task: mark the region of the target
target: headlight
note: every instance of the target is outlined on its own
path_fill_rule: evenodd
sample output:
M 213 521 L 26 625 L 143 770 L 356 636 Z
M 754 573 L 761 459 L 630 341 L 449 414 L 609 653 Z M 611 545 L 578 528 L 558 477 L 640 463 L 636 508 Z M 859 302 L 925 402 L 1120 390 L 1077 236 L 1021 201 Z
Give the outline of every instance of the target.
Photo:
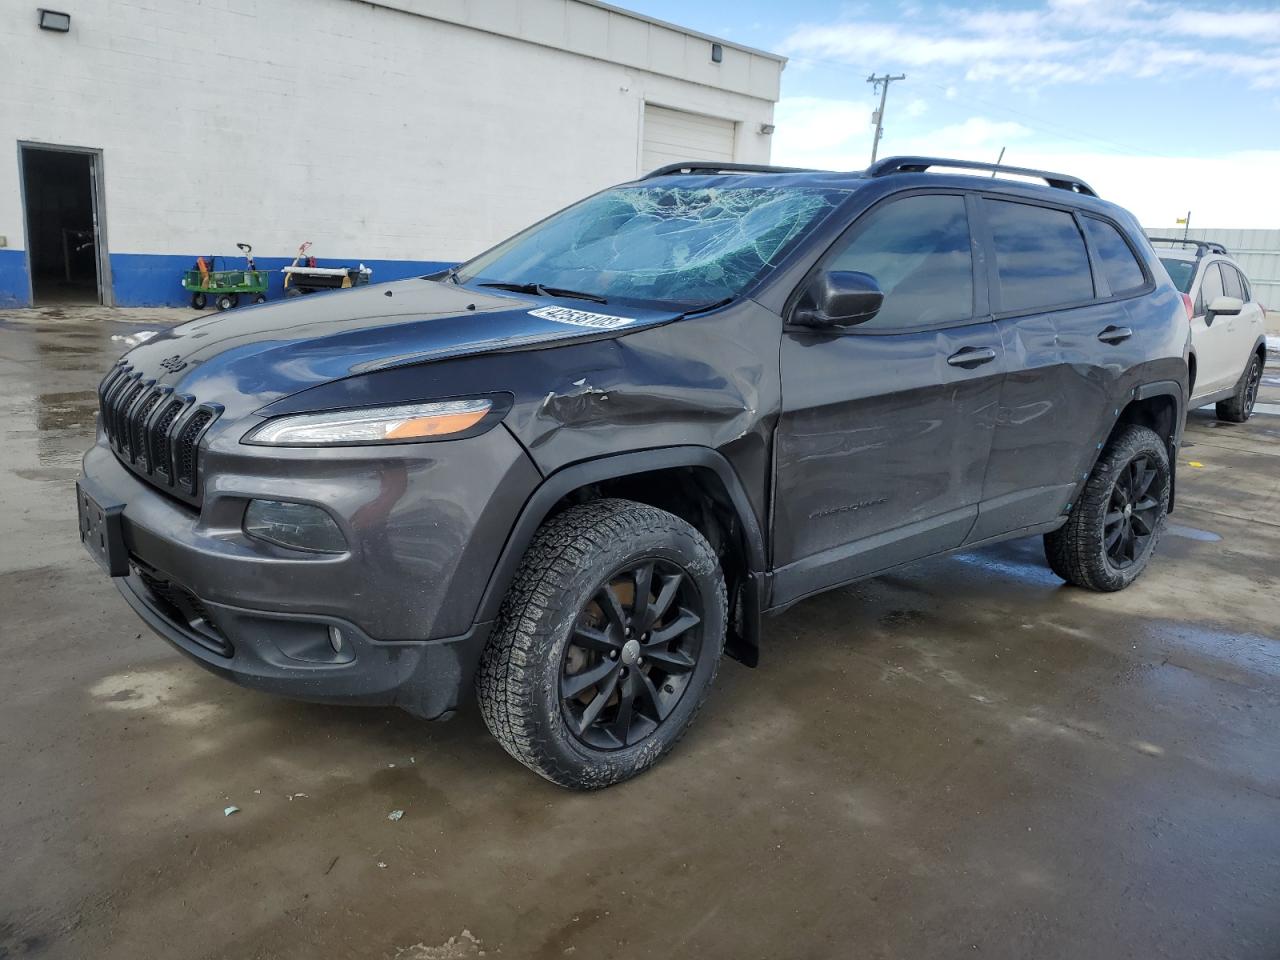
M 402 442 L 445 437 L 463 432 L 477 425 L 494 406 L 490 399 L 470 399 L 288 415 L 268 421 L 246 435 L 243 442 L 268 445 L 297 446 L 351 445 L 390 442 Z
M 243 522 L 243 530 L 248 536 L 289 548 L 322 553 L 342 553 L 347 551 L 346 540 L 333 518 L 321 508 L 303 503 L 253 499 L 248 503 Z

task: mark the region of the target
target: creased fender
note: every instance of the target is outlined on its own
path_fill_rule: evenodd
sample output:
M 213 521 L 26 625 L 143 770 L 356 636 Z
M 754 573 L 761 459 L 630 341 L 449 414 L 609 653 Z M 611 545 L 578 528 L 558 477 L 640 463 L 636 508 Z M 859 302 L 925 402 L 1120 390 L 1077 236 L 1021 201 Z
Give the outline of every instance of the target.
M 720 478 L 736 512 L 744 534 L 749 576 L 756 584 L 750 591 L 754 603 L 747 603 L 745 632 L 753 630 L 763 601 L 758 588 L 766 568 L 766 554 L 762 528 L 740 479 L 726 458 L 714 449 L 696 446 L 679 446 L 636 451 L 577 463 L 566 467 L 549 476 L 527 499 L 500 554 L 481 601 L 477 622 L 484 622 L 496 618 L 507 590 L 534 535 L 555 505 L 568 494 L 586 485 L 652 471 L 682 467 L 710 468 Z

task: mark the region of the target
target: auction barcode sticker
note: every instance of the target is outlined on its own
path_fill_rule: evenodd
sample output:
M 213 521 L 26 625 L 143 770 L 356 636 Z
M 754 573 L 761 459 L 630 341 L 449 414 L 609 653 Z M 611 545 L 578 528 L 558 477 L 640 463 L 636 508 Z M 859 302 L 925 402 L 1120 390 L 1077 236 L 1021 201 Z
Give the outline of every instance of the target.
M 547 306 L 528 311 L 530 315 L 557 322 L 591 328 L 611 330 L 631 324 L 634 319 L 593 313 L 557 306 Z

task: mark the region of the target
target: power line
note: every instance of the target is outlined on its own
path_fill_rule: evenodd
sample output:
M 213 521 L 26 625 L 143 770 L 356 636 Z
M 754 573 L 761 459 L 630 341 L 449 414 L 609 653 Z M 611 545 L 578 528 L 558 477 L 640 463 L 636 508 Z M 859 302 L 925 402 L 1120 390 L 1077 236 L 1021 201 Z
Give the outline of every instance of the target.
M 879 91 L 881 95 L 880 106 L 874 113 L 873 118 L 876 127 L 871 155 L 871 164 L 875 163 L 878 147 L 883 131 L 883 119 L 886 103 L 888 90 L 890 83 L 906 79 L 905 74 L 893 76 L 887 74 L 881 77 L 876 77 L 874 73 L 866 78 L 868 83 L 873 83 L 873 92 Z

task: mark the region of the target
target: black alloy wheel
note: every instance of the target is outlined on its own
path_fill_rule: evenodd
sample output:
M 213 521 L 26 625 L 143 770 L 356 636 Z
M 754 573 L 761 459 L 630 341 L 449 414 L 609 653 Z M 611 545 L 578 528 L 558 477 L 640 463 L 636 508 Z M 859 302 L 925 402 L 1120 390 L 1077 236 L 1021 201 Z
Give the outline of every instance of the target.
M 1152 493 L 1159 472 L 1146 455 L 1138 455 L 1116 477 L 1104 521 L 1104 545 L 1109 562 L 1118 570 L 1123 570 L 1144 556 L 1155 532 L 1162 512 L 1161 501 Z
M 614 572 L 595 592 L 579 614 L 561 664 L 559 696 L 565 720 L 572 733 L 591 748 L 612 751 L 635 745 L 656 731 L 683 697 L 701 653 L 701 600 L 693 583 L 681 568 L 667 560 L 645 559 Z
M 1262 374 L 1262 365 L 1259 358 L 1255 355 L 1251 362 L 1247 378 L 1245 393 L 1245 410 L 1246 416 L 1251 415 L 1256 402 Z
M 1250 419 L 1256 403 L 1264 367 L 1264 360 L 1262 354 L 1254 353 L 1250 358 L 1248 365 L 1237 382 L 1234 392 L 1228 399 L 1216 402 L 1216 415 L 1219 420 L 1231 423 L 1244 423 Z

